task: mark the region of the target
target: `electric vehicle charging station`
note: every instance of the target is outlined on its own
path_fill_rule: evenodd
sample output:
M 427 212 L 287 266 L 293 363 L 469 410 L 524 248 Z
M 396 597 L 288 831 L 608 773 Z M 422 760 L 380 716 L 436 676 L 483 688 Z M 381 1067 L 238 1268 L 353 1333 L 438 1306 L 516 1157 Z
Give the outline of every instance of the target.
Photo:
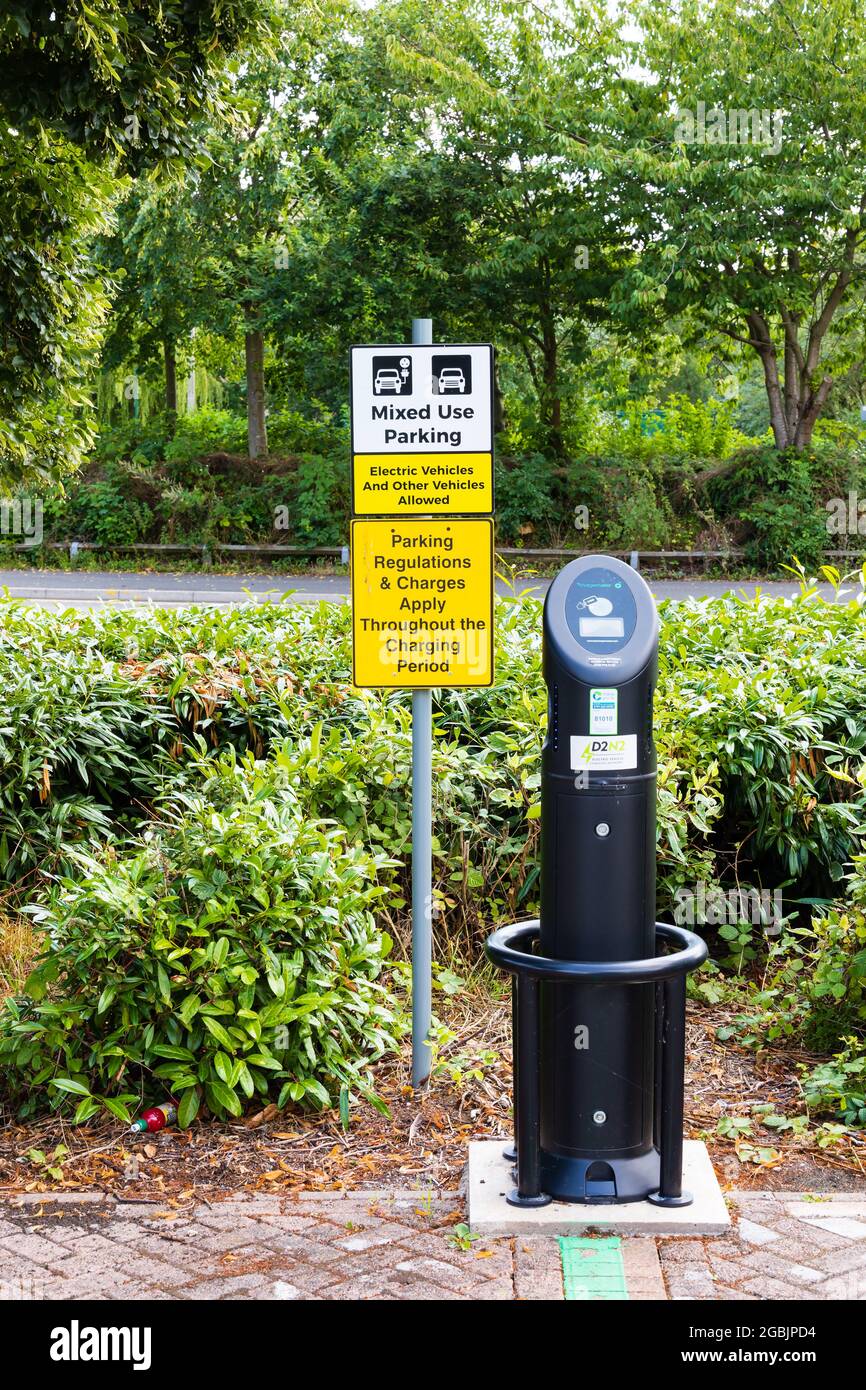
M 501 928 L 487 940 L 488 956 L 513 976 L 514 1083 L 517 1184 L 506 1200 L 513 1206 L 542 1206 L 553 1200 L 581 1203 L 627 1203 L 645 1199 L 661 1206 L 687 1206 L 693 1199 L 682 1187 L 685 977 L 707 957 L 705 942 L 683 928 L 655 923 L 656 769 L 653 724 L 659 625 L 653 597 L 641 575 L 617 559 L 592 554 L 570 562 L 552 583 L 543 606 L 544 674 L 548 690 L 548 726 L 542 754 L 540 920 Z M 674 954 L 657 954 L 657 943 L 675 947 Z

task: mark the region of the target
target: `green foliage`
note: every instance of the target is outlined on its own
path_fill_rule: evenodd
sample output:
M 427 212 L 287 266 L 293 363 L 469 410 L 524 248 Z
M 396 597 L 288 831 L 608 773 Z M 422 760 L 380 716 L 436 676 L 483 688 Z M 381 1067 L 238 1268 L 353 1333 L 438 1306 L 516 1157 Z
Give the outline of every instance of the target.
M 802 1084 L 805 1102 L 810 1110 L 819 1114 L 835 1114 L 848 1126 L 866 1127 L 866 1048 L 862 1039 L 846 1038 L 842 1048 L 830 1061 L 820 1064 L 804 1076 Z
M 661 406 L 650 407 L 646 402 L 632 401 L 614 418 L 601 421 L 594 431 L 593 448 L 596 452 L 618 454 L 636 461 L 649 458 L 724 459 L 751 442 L 734 427 L 735 402 L 691 400 L 681 394 L 671 393 Z
M 541 454 L 536 453 L 513 458 L 496 457 L 495 483 L 497 515 L 497 531 L 500 541 L 513 545 L 525 542 L 532 545 L 549 536 L 551 526 L 562 516 L 555 494 L 556 483 L 554 462 Z
M 109 545 L 124 545 L 142 540 L 147 536 L 153 521 L 153 512 L 145 499 L 133 495 L 128 473 L 116 465 L 108 465 L 101 471 L 102 476 L 79 484 L 70 490 L 69 503 L 65 506 L 55 504 L 50 510 L 48 518 L 49 533 Z
M 57 479 L 77 466 L 91 440 L 86 374 L 93 368 L 106 306 L 105 288 L 88 243 L 104 231 L 120 173 L 191 151 L 196 139 L 190 129 L 196 118 L 221 114 L 220 71 L 228 53 L 247 37 L 264 35 L 263 8 L 258 4 L 224 2 L 169 9 L 148 0 L 122 6 L 111 0 L 63 8 L 41 2 L 7 5 L 0 19 L 0 56 L 5 74 L 0 99 L 0 223 L 3 227 L 0 273 L 0 474 L 15 481 Z
M 79 540 L 121 546 L 136 542 L 273 542 L 336 546 L 346 541 L 348 522 L 348 470 L 344 452 L 316 455 L 293 452 L 317 440 L 336 450 L 341 437 L 328 418 L 287 411 L 279 414 L 271 442 L 291 448 L 287 456 L 252 462 L 245 457 L 246 425 L 244 418 L 226 410 L 206 408 L 170 421 L 163 415 L 106 428 L 100 436 L 96 456 L 64 496 L 49 495 L 45 510 L 45 537 L 49 540 Z
M 220 451 L 241 455 L 246 452 L 246 419 L 225 410 L 202 408 L 193 413 L 180 415 L 171 441 L 166 445 L 165 458 L 171 462 L 189 462 L 202 456 Z
M 13 878 L 66 854 L 77 841 L 109 834 L 113 809 L 128 811 L 132 800 L 152 795 L 161 780 L 154 761 L 168 726 L 168 708 L 122 677 L 115 664 L 86 642 L 69 641 L 59 650 L 49 631 L 31 628 L 14 638 L 6 628 L 0 640 L 0 678 L 5 689 L 0 722 L 0 877 Z
M 289 508 L 289 516 L 294 537 L 298 542 L 318 546 L 333 546 L 342 544 L 348 533 L 349 481 L 344 455 L 307 457 L 299 461 L 294 496 Z
M 745 524 L 746 553 L 762 569 L 772 571 L 796 556 L 805 567 L 817 565 L 828 542 L 826 516 L 819 488 L 827 482 L 823 455 L 818 453 L 802 454 L 790 449 L 782 452 L 768 448 L 745 452 L 738 458 L 736 467 L 711 482 L 707 490 L 716 514 L 722 518 Z
M 14 1005 L 16 1029 L 38 1005 L 54 1046 L 62 1033 L 79 1035 L 49 1073 L 128 1107 L 132 1089 L 107 1084 L 120 1015 L 112 1011 L 95 1032 L 88 1013 L 65 1012 L 68 989 L 85 1010 L 95 1007 L 110 978 L 123 973 L 137 992 L 138 1049 L 154 1008 L 165 1029 L 146 1044 L 191 1048 L 195 1058 L 161 1056 L 167 1092 L 191 1075 L 220 1104 L 209 1059 L 217 1053 L 239 1099 L 246 1084 L 231 1052 L 169 1017 L 190 991 L 202 995 L 211 957 L 197 955 L 193 932 L 206 926 L 209 940 L 235 931 L 245 944 L 261 907 L 259 888 L 275 875 L 303 936 L 306 920 L 344 892 L 329 875 L 362 862 L 371 892 L 363 913 L 381 905 L 400 918 L 408 896 L 411 745 L 409 703 L 404 693 L 357 691 L 350 686 L 349 613 L 337 605 L 251 605 L 248 609 L 81 613 L 74 620 L 8 603 L 0 612 L 0 669 L 9 708 L 1 730 L 6 791 L 0 808 L 8 878 L 28 871 L 55 946 L 74 941 L 75 968 L 46 981 L 46 998 Z M 715 599 L 664 608 L 657 698 L 659 917 L 672 913 L 678 888 L 719 880 L 730 863 L 757 882 L 811 882 L 829 898 L 860 843 L 866 799 L 862 777 L 866 678 L 861 604 L 824 602 L 808 593 L 795 601 Z M 437 939 L 476 954 L 492 923 L 534 914 L 538 902 L 539 755 L 546 717 L 538 600 L 521 595 L 497 603 L 497 681 L 491 689 L 440 692 L 434 704 L 434 917 Z M 698 982 L 703 998 L 729 997 L 738 1011 L 729 1033 L 754 1046 L 794 1035 L 824 1048 L 863 1028 L 864 867 L 858 858 L 847 898 L 816 912 L 812 928 L 792 923 L 767 947 L 758 932 L 726 927 L 715 946 L 723 964 Z M 237 1016 L 235 978 L 220 976 L 211 1017 Z M 139 942 L 140 974 L 115 964 Z M 161 1011 L 158 963 L 168 974 L 170 997 Z M 140 1068 L 148 1053 L 132 1050 L 128 1060 Z M 293 1083 L 325 1073 L 294 1070 Z M 324 873 L 322 893 L 308 859 Z M 76 834 L 92 848 L 69 846 Z M 131 1002 L 119 987 L 118 1009 Z
M 369 1065 L 394 1046 L 406 1025 L 381 976 L 392 943 L 374 922 L 374 911 L 384 906 L 385 890 L 376 880 L 389 859 L 348 844 L 344 829 L 312 820 L 284 787 L 278 800 L 238 776 L 233 795 L 216 810 L 206 794 L 177 796 L 140 843 L 99 860 L 80 852 L 75 857 L 75 876 L 60 877 L 37 916 L 52 943 L 28 981 L 26 1001 L 8 1006 L 0 1032 L 0 1059 L 9 1089 L 26 1116 L 46 1102 L 85 1121 L 103 1105 L 124 1121 L 154 1088 L 180 1101 L 180 1124 L 192 1123 L 202 1101 L 217 1117 L 237 1116 L 252 1098 L 321 1107 L 333 1102 L 341 1085 L 369 1095 Z
M 807 1012 L 802 1026 L 807 1045 L 826 1050 L 857 1029 L 866 1036 L 866 856 L 861 854 L 854 857 L 852 872 L 848 876 L 848 897 L 833 903 L 812 918 L 813 935 L 805 952 L 808 968 L 802 981 L 802 991 L 807 1004 Z
M 658 714 L 662 743 L 670 737 L 676 747 L 684 729 L 698 736 L 703 761 L 717 762 L 727 821 L 741 828 L 735 840 L 743 843 L 747 859 L 774 863 L 776 880 L 817 872 L 825 885 L 839 880 L 863 824 L 866 792 L 859 778 L 866 744 L 866 647 L 863 640 L 863 609 L 857 601 L 823 604 L 806 597 L 790 602 L 763 598 L 757 603 L 688 601 L 677 606 L 675 615 L 663 604 L 671 639 L 661 642 Z

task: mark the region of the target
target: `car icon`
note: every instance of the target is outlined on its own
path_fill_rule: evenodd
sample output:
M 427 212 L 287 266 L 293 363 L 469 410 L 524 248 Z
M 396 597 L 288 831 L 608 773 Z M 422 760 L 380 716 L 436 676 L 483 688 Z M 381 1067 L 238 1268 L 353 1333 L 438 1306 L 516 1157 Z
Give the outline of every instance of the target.
M 395 368 L 379 368 L 376 373 L 374 380 L 374 393 L 379 394 L 385 391 L 392 391 L 399 394 L 402 390 L 402 379 L 399 371 Z
M 445 367 L 440 370 L 438 378 L 438 389 L 440 394 L 452 391 L 463 393 L 466 386 L 465 377 L 461 368 L 455 367 Z

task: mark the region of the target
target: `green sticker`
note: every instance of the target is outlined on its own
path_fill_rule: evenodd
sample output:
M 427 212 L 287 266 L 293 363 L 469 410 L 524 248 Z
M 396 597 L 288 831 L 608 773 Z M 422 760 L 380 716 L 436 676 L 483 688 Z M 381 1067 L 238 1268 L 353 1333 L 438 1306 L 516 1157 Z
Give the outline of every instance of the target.
M 618 690 L 614 688 L 592 688 L 589 693 L 589 734 L 614 735 L 618 733 Z

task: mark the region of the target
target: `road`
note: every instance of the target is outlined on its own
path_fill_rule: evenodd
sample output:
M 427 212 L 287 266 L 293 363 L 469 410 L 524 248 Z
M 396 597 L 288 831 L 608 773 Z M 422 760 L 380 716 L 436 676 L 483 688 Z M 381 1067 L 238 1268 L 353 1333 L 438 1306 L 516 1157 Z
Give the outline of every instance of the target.
M 89 609 L 105 603 L 128 606 L 149 602 L 164 607 L 204 604 L 224 606 L 285 596 L 289 602 L 346 601 L 350 585 L 347 576 L 310 574 L 291 576 L 196 574 L 183 573 L 73 572 L 53 570 L 0 570 L 0 588 L 12 596 L 49 609 Z M 657 599 L 718 596 L 733 591 L 751 599 L 757 590 L 772 595 L 794 596 L 799 590 L 792 582 L 773 581 L 760 584 L 742 581 L 690 579 L 650 581 L 650 586 Z M 547 578 L 517 580 L 517 588 L 543 594 L 551 581 Z M 823 597 L 832 598 L 833 590 L 828 586 L 820 586 Z M 498 584 L 499 593 L 508 592 L 506 584 Z

